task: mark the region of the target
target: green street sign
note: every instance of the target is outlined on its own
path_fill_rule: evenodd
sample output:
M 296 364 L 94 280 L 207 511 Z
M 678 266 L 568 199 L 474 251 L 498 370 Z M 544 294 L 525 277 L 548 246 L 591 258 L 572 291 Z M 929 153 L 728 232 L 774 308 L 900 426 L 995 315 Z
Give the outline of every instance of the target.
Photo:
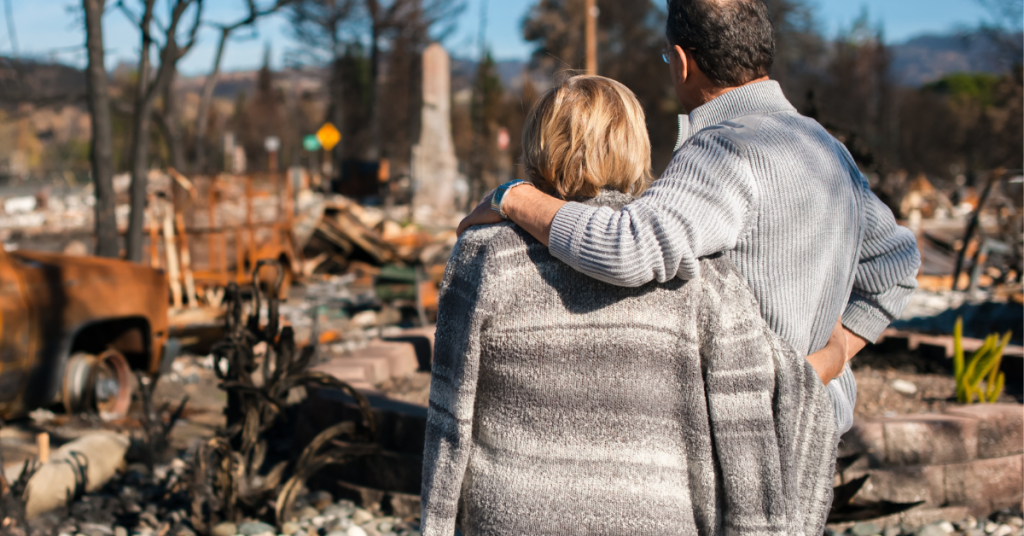
M 310 152 L 317 151 L 321 146 L 320 142 L 316 135 L 306 135 L 303 139 L 302 144 L 304 149 Z

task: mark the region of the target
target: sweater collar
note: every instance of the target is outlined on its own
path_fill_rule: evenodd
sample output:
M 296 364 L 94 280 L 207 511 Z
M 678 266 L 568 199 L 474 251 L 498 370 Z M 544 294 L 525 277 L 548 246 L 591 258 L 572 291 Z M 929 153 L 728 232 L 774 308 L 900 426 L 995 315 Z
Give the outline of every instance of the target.
M 585 205 L 597 207 L 608 207 L 614 210 L 618 210 L 631 202 L 635 199 L 632 195 L 608 188 L 604 188 L 594 197 L 579 197 L 571 200 Z
M 770 80 L 745 85 L 732 90 L 698 107 L 689 114 L 680 116 L 680 130 L 677 148 L 693 134 L 710 126 L 735 118 L 756 113 L 770 113 L 782 111 L 797 111 L 784 95 L 778 82 Z

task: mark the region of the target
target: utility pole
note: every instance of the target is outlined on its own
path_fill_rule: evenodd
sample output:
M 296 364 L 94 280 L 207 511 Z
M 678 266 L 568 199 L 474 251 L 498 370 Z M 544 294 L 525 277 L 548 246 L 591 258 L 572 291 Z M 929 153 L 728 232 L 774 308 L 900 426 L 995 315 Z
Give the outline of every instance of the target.
M 12 51 L 12 55 L 15 59 L 19 57 L 19 50 L 13 17 L 13 13 L 11 0 L 5 0 L 5 16 L 8 29 L 8 35 Z
M 585 4 L 586 14 L 586 71 L 588 75 L 597 75 L 597 41 L 596 37 L 597 25 L 597 18 L 599 13 L 599 9 L 595 4 L 597 0 L 586 0 Z

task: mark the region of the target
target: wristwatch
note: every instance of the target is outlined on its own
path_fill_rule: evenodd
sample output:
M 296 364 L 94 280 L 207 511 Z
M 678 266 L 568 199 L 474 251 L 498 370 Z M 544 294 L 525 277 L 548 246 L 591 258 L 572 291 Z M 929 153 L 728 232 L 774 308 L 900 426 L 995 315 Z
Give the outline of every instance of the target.
M 519 186 L 523 184 L 527 184 L 526 180 L 517 179 L 505 183 L 499 186 L 495 191 L 491 199 L 491 208 L 496 212 L 504 219 L 508 219 L 508 217 L 503 210 L 502 205 L 508 191 L 515 187 Z

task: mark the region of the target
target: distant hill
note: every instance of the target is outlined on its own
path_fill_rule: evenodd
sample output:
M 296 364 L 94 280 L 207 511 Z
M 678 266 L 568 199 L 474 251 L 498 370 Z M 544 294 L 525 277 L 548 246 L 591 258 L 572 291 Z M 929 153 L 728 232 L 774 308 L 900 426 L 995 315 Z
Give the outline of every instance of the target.
M 919 86 L 955 72 L 1000 72 L 1006 69 L 1004 52 L 1001 56 L 997 45 L 983 34 L 976 32 L 972 34 L 933 34 L 921 35 L 890 46 L 892 54 L 892 73 L 897 83 L 909 86 Z M 86 91 L 84 71 L 66 65 L 41 61 L 0 57 L 0 105 L 10 106 L 19 102 L 34 102 L 41 105 L 74 102 L 81 103 Z M 275 85 L 297 93 L 318 91 L 326 78 L 326 70 L 319 68 L 285 69 L 275 73 Z M 233 99 L 241 92 L 251 93 L 256 81 L 257 70 L 221 72 L 215 94 L 220 99 Z M 496 62 L 498 74 L 505 89 L 518 94 L 523 88 L 523 74 L 529 65 L 527 60 L 505 60 Z M 476 60 L 452 58 L 452 93 L 471 87 L 476 68 Z M 178 77 L 176 87 L 185 93 L 198 93 L 201 89 L 205 76 Z M 135 68 L 134 64 L 121 64 L 112 75 L 125 74 Z M 548 85 L 534 73 L 534 83 L 541 87 Z M 1024 38 L 1018 34 L 1017 42 Z
M 30 102 L 42 105 L 62 103 L 75 103 L 84 99 L 86 92 L 85 77 L 83 71 L 61 64 L 0 57 L 0 104 L 8 106 L 23 102 Z
M 1002 72 L 1006 67 L 1000 60 L 1000 51 L 990 38 L 978 33 L 969 34 L 921 35 L 890 47 L 893 57 L 891 72 L 899 84 L 910 86 L 917 86 L 934 81 L 948 74 L 956 72 Z

